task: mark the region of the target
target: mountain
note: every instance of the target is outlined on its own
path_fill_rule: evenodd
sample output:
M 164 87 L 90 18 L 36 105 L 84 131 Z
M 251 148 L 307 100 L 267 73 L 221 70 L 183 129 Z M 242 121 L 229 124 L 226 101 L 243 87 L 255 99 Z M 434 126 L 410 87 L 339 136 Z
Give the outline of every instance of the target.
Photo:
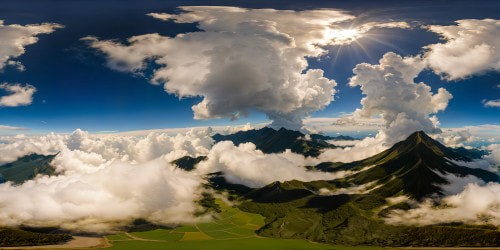
M 499 175 L 480 169 L 474 169 L 455 165 L 447 159 L 452 159 L 465 161 L 469 159 L 448 148 L 421 132 L 415 132 L 406 139 L 381 153 L 361 161 L 350 163 L 325 163 L 321 165 L 329 171 L 351 170 L 360 172 L 343 179 L 314 181 L 310 182 L 292 181 L 272 183 L 264 187 L 246 192 L 239 208 L 245 211 L 260 214 L 266 217 L 266 225 L 258 230 L 259 234 L 267 237 L 308 239 L 313 241 L 347 245 L 414 246 L 497 246 L 500 241 L 500 232 L 496 226 L 467 225 L 458 223 L 442 225 L 417 226 L 399 226 L 386 224 L 383 219 L 394 209 L 409 209 L 410 205 L 404 201 L 396 204 L 389 204 L 386 198 L 406 195 L 418 200 L 435 195 L 443 195 L 441 185 L 449 183 L 444 175 L 453 174 L 458 176 L 473 175 L 485 181 L 499 182 Z
M 16 161 L 0 166 L 0 183 L 11 181 L 16 184 L 20 184 L 26 181 L 34 178 L 37 174 L 48 175 L 54 175 L 55 170 L 50 164 L 57 154 L 53 155 L 47 155 L 31 154 L 18 158 Z
M 195 167 L 195 165 L 202 161 L 203 161 L 207 158 L 206 156 L 192 157 L 189 156 L 185 156 L 171 162 L 173 164 L 179 168 L 184 170 L 187 171 L 192 171 Z
M 257 149 L 261 150 L 265 153 L 278 153 L 283 152 L 287 149 L 291 149 L 292 152 L 302 154 L 305 156 L 318 156 L 323 149 L 336 147 L 317 137 L 321 135 L 313 135 L 310 139 L 306 139 L 306 135 L 298 131 L 288 130 L 284 128 L 277 130 L 267 127 L 264 128 L 257 130 L 240 131 L 236 133 L 228 135 L 215 134 L 212 138 L 217 142 L 224 141 L 231 141 L 236 145 L 248 142 L 255 144 Z
M 390 148 L 376 155 L 363 160 L 346 164 L 331 164 L 332 168 L 329 169 L 325 167 L 328 163 L 319 164 L 323 170 L 333 171 L 346 170 L 358 171 L 364 168 L 370 168 L 365 171 L 360 172 L 340 181 L 354 185 L 366 185 L 374 181 L 378 185 L 384 185 L 375 192 L 387 197 L 399 194 L 404 194 L 417 199 L 421 199 L 433 194 L 444 194 L 440 185 L 444 185 L 449 183 L 444 175 L 451 174 L 461 177 L 468 175 L 474 176 L 486 182 L 499 182 L 500 179 L 498 175 L 482 169 L 459 166 L 448 159 L 464 161 L 470 161 L 470 159 L 457 153 L 452 149 L 446 147 L 437 141 L 420 131 L 412 134 L 407 139 L 396 144 Z
M 348 136 L 340 135 L 335 137 L 318 134 L 312 134 L 309 136 L 313 139 L 321 140 L 328 141 L 326 140 L 341 141 L 349 141 L 356 140 L 358 139 Z
M 480 159 L 484 156 L 488 155 L 490 153 L 486 150 L 483 150 L 474 148 L 470 148 L 470 149 L 463 147 L 457 147 L 459 148 L 454 148 L 453 151 L 458 154 L 466 157 L 472 159 Z

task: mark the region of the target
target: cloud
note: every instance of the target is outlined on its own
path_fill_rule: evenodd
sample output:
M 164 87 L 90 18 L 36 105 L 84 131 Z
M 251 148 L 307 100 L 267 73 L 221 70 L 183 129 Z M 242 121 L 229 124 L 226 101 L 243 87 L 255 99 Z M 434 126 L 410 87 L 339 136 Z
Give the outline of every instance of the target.
M 496 108 L 500 107 L 500 99 L 496 99 L 498 100 L 490 100 L 486 101 L 485 99 L 484 106 L 485 107 L 498 107 Z
M 478 140 L 478 138 L 472 134 L 470 130 L 468 129 L 462 129 L 460 130 L 446 130 L 439 134 L 433 135 L 434 139 L 438 140 L 439 141 L 445 145 L 449 147 L 464 147 L 466 143 L 470 143 Z
M 358 39 L 367 35 L 365 34 L 369 32 L 373 29 L 388 28 L 410 29 L 412 27 L 406 22 L 367 22 L 357 26 L 353 26 L 351 22 L 347 27 L 346 23 L 338 25 L 333 25 L 333 30 L 328 34 L 328 38 L 332 40 L 331 44 L 336 45 L 345 45 L 350 44 L 354 42 Z
M 38 35 L 43 34 L 49 34 L 56 30 L 54 29 L 62 28 L 63 26 L 53 23 L 32 24 L 26 25 L 13 24 L 9 25 L 5 25 L 3 20 L 0 20 L 0 70 L 1 70 L 8 65 L 13 66 L 22 71 L 24 70 L 24 66 L 20 62 L 11 60 L 24 54 L 26 46 L 36 43 L 38 40 Z
M 199 207 L 194 203 L 199 197 L 203 180 L 199 175 L 186 172 L 171 165 L 170 162 L 183 156 L 196 156 L 208 154 L 213 142 L 210 137 L 211 129 L 192 129 L 186 133 L 170 136 L 160 133 L 152 133 L 144 137 L 110 136 L 100 137 L 79 129 L 68 135 L 50 134 L 42 136 L 4 136 L 0 138 L 0 162 L 12 161 L 19 156 L 31 153 L 48 154 L 59 153 L 51 163 L 56 169 L 57 176 L 37 176 L 35 179 L 16 186 L 10 183 L 0 184 L 0 226 L 56 226 L 75 231 L 104 232 L 129 223 L 138 218 L 146 219 L 156 223 L 171 224 L 192 222 L 196 219 L 207 219 L 192 217 Z
M 448 102 L 453 96 L 443 88 L 439 88 L 436 94 L 431 91 L 431 87 L 422 82 L 418 83 L 413 81 L 425 67 L 424 61 L 418 57 L 408 57 L 404 58 L 390 51 L 384 55 L 377 65 L 373 65 L 365 63 L 358 64 L 353 71 L 355 76 L 351 78 L 349 85 L 353 87 L 359 86 L 364 96 L 361 101 L 363 107 L 354 111 L 353 118 L 381 116 L 384 121 L 384 128 L 379 132 L 385 139 L 387 145 L 391 145 L 396 142 L 403 140 L 412 133 L 420 130 L 430 133 L 435 133 L 440 132 L 437 119 L 431 115 L 444 110 L 447 106 Z
M 53 226 L 76 231 L 103 232 L 110 230 L 117 226 L 126 225 L 139 218 L 162 224 L 191 222 L 195 219 L 191 215 L 198 209 L 193 201 L 197 199 L 201 181 L 197 177 L 175 168 L 163 159 L 157 159 L 146 163 L 134 164 L 118 161 L 114 161 L 105 166 L 99 166 L 92 172 L 78 172 L 50 177 L 40 177 L 19 186 L 8 184 L 0 184 L 0 226 Z
M 473 19 L 456 20 L 456 25 L 443 26 L 439 25 L 432 25 L 425 27 L 429 30 L 436 33 L 442 37 L 444 41 L 443 43 L 432 44 L 425 47 L 426 51 L 424 56 L 426 61 L 433 70 L 448 80 L 457 80 L 488 71 L 496 71 L 500 70 L 500 42 L 498 38 L 500 35 L 500 21 L 493 19 L 485 19 L 481 20 Z
M 491 153 L 483 158 L 488 161 L 493 165 L 496 166 L 500 166 L 500 144 L 492 144 L 481 148 L 487 150 Z
M 365 159 L 381 152 L 389 148 L 385 143 L 385 138 L 378 133 L 375 137 L 367 137 L 362 140 L 357 142 L 350 147 L 342 148 L 328 149 L 322 152 L 318 157 L 320 162 L 342 162 L 346 163 Z M 335 142 L 332 143 L 335 145 Z
M 29 130 L 28 128 L 12 126 L 4 125 L 0 125 L 0 131 L 20 131 Z
M 318 57 L 327 53 L 326 46 L 338 44 L 339 36 L 346 37 L 346 31 L 338 25 L 351 21 L 356 17 L 338 10 L 328 9 L 298 11 L 266 9 L 249 9 L 234 7 L 222 7 L 190 6 L 179 8 L 183 11 L 179 14 L 153 13 L 147 14 L 159 20 L 181 23 L 196 23 L 201 31 L 179 34 L 173 38 L 160 35 L 156 33 L 130 37 L 125 44 L 111 40 L 101 40 L 91 36 L 84 38 L 91 46 L 106 55 L 108 67 L 118 71 L 144 75 L 152 61 L 157 66 L 151 77 L 147 76 L 153 84 L 163 84 L 166 91 L 181 97 L 203 97 L 202 101 L 192 107 L 195 119 L 225 118 L 236 119 L 253 111 L 263 112 L 273 121 L 271 126 L 275 128 L 284 127 L 297 130 L 302 127 L 302 119 L 315 111 L 323 108 L 331 102 L 335 93 L 336 82 L 325 77 L 322 69 L 310 69 L 306 58 Z M 379 22 L 363 26 L 364 30 L 385 26 Z M 403 27 L 403 25 L 393 23 L 384 27 Z
M 206 126 L 192 127 L 176 128 L 156 129 L 144 130 L 122 131 L 100 131 L 94 135 L 99 137 L 128 136 L 136 137 L 141 136 L 146 136 L 151 133 L 162 133 L 170 135 L 184 134 L 192 130 L 208 130 L 214 133 L 220 133 L 225 134 L 234 133 L 240 131 L 244 131 L 252 129 L 259 129 L 270 124 L 268 123 L 261 123 L 255 124 L 245 123 L 247 124 L 228 126 L 212 126 L 208 127 Z
M 392 224 L 429 225 L 443 223 L 460 222 L 470 224 L 491 224 L 496 226 L 500 225 L 500 184 L 494 183 L 490 183 L 484 186 L 481 186 L 475 183 L 469 183 L 461 193 L 443 198 L 437 207 L 434 202 L 430 200 L 418 205 L 418 207 L 406 211 L 400 210 L 394 211 L 385 221 Z
M 412 133 L 416 131 L 423 131 L 427 133 L 441 133 L 437 117 L 433 114 L 446 109 L 448 102 L 453 96 L 443 88 L 438 89 L 437 93 L 431 92 L 431 87 L 422 82 L 418 83 L 413 81 L 426 66 L 424 61 L 419 57 L 408 57 L 404 58 L 390 51 L 382 57 L 377 65 L 365 63 L 358 64 L 353 70 L 354 74 L 349 83 L 351 87 L 359 86 L 364 96 L 361 101 L 362 107 L 350 115 L 336 120 L 335 124 L 337 128 L 342 126 L 349 127 L 360 124 L 366 125 L 366 121 L 371 121 L 371 127 L 380 129 L 375 137 L 368 137 L 358 142 L 351 147 L 325 150 L 318 158 L 323 161 L 338 162 L 350 162 L 367 158 L 381 152 L 396 143 L 405 139 Z
M 104 232 L 112 230 L 118 226 L 126 225 L 135 219 L 142 218 L 157 223 L 167 224 L 186 223 L 208 218 L 196 218 L 192 216 L 198 208 L 195 202 L 198 198 L 204 181 L 202 177 L 208 173 L 222 171 L 228 181 L 255 187 L 261 187 L 275 181 L 299 180 L 306 181 L 340 178 L 355 173 L 348 171 L 342 171 L 335 173 L 309 171 L 303 166 L 319 164 L 317 159 L 305 157 L 288 151 L 280 154 L 265 154 L 250 143 L 241 144 L 237 147 L 227 141 L 218 143 L 212 147 L 213 142 L 209 135 L 213 132 L 209 129 L 192 129 L 186 133 L 172 136 L 162 133 L 153 132 L 146 136 L 94 135 L 79 129 L 70 134 L 62 135 L 53 133 L 41 136 L 29 136 L 21 135 L 0 137 L 0 161 L 5 162 L 11 161 L 20 156 L 32 153 L 51 154 L 60 152 L 51 163 L 56 169 L 57 176 L 39 176 L 18 186 L 8 183 L 0 184 L 0 226 L 57 226 L 74 231 Z M 197 169 L 191 172 L 186 172 L 171 165 L 170 162 L 185 155 L 194 156 L 207 155 L 208 159 L 198 164 Z
M 459 141 L 460 143 L 478 141 L 483 141 L 492 143 L 495 142 L 500 142 L 500 125 L 488 124 L 482 124 L 484 125 L 471 126 L 467 126 L 455 128 L 445 128 L 443 132 L 444 136 L 449 135 L 453 137 L 458 134 Z M 453 146 L 454 142 L 449 145 Z M 466 130 L 466 133 L 462 132 Z
M 186 155 L 194 156 L 207 155 L 213 143 L 213 141 L 209 135 L 213 132 L 209 129 L 192 129 L 184 133 L 171 136 L 167 134 L 154 132 L 150 133 L 145 136 L 133 136 L 107 135 L 105 136 L 88 134 L 88 132 L 77 129 L 71 134 L 67 135 L 63 135 L 51 133 L 46 135 L 38 136 L 0 136 L 0 162 L 8 162 L 13 161 L 19 157 L 25 155 L 32 153 L 45 154 L 53 154 L 65 150 L 74 151 L 78 150 L 83 152 L 94 153 L 98 155 L 107 161 L 117 159 L 134 163 L 141 162 L 146 162 L 162 156 L 168 157 L 168 159 L 173 160 Z
M 265 154 L 261 151 L 256 149 L 255 145 L 251 143 L 245 143 L 235 146 L 231 141 L 224 141 L 218 143 L 213 147 L 208 155 L 208 159 L 202 162 L 197 165 L 197 171 L 204 174 L 222 171 L 229 182 L 233 183 L 242 184 L 254 188 L 262 187 L 270 183 L 277 181 L 282 181 L 297 180 L 308 181 L 326 179 L 333 179 L 347 174 L 347 172 L 335 173 L 329 173 L 314 171 L 309 171 L 303 166 L 310 165 L 315 165 L 319 162 L 312 158 L 306 158 L 301 155 L 288 151 L 278 154 Z
M 317 133 L 347 132 L 377 131 L 383 127 L 384 123 L 382 119 L 375 117 L 371 118 L 371 117 L 367 118 L 363 117 L 354 118 L 351 114 L 340 117 L 322 117 L 308 118 L 304 119 L 304 125 L 307 130 Z
M 36 88 L 33 86 L 28 84 L 24 86 L 19 84 L 15 84 L 1 83 L 0 88 L 10 94 L 0 97 L 0 106 L 9 107 L 13 107 L 30 105 L 33 99 L 33 95 L 36 91 Z

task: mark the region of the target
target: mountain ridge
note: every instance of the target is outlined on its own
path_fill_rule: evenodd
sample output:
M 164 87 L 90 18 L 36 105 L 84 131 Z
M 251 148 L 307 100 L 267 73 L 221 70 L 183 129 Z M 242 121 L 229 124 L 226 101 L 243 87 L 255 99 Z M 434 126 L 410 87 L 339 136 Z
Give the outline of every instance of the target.
M 212 136 L 212 137 L 216 143 L 222 141 L 232 141 L 237 146 L 242 143 L 250 142 L 256 145 L 256 148 L 266 153 L 280 153 L 288 149 L 295 153 L 303 154 L 305 156 L 310 156 L 317 157 L 324 149 L 331 148 L 336 148 L 336 146 L 329 143 L 321 138 L 327 138 L 321 135 L 314 135 L 306 139 L 306 135 L 298 131 L 290 130 L 281 127 L 278 131 L 269 127 L 265 127 L 257 130 L 256 129 L 245 131 L 240 131 L 233 134 L 226 135 L 216 134 Z
M 245 194 L 245 199 L 240 206 L 242 210 L 263 215 L 267 224 L 257 231 L 261 236 L 294 239 L 298 238 L 327 243 L 349 245 L 410 246 L 428 247 L 433 246 L 498 246 L 500 239 L 500 233 L 495 226 L 480 226 L 457 223 L 445 225 L 440 224 L 425 226 L 390 225 L 385 223 L 383 218 L 394 209 L 410 210 L 411 206 L 405 200 L 394 204 L 388 202 L 387 198 L 405 195 L 418 201 L 436 194 L 443 195 L 440 185 L 446 184 L 447 180 L 438 175 L 435 171 L 462 176 L 470 174 L 498 182 L 498 175 L 481 169 L 473 169 L 456 165 L 445 158 L 466 159 L 421 132 L 415 132 L 405 140 L 378 154 L 361 161 L 336 166 L 331 170 L 357 170 L 373 165 L 373 167 L 342 179 L 305 182 L 295 180 L 283 182 L 275 182 L 258 189 L 252 190 Z M 349 189 L 365 185 L 367 189 Z

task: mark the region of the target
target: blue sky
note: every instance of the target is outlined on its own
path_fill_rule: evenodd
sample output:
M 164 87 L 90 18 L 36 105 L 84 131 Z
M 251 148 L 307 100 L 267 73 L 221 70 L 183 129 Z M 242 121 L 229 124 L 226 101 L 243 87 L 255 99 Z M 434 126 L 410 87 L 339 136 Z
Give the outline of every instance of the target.
M 87 45 L 81 38 L 90 35 L 105 39 L 114 39 L 122 41 L 132 36 L 157 32 L 165 36 L 174 36 L 180 33 L 197 31 L 196 24 L 181 24 L 160 21 L 145 15 L 152 12 L 175 13 L 180 5 L 213 5 L 302 10 L 322 8 L 334 8 L 344 10 L 357 16 L 366 16 L 379 20 L 404 21 L 414 23 L 448 25 L 459 19 L 499 18 L 500 3 L 492 1 L 419 1 L 360 1 L 298 1 L 93 1 L 5 0 L 0 4 L 0 18 L 7 24 L 34 24 L 48 22 L 61 24 L 65 27 L 47 35 L 40 35 L 37 43 L 26 47 L 26 53 L 16 59 L 24 64 L 26 70 L 22 72 L 8 66 L 0 76 L 0 82 L 31 84 L 37 88 L 32 105 L 17 107 L 0 107 L 0 124 L 28 128 L 34 133 L 51 131 L 58 132 L 70 132 L 77 128 L 92 131 L 118 131 L 200 126 L 231 125 L 266 122 L 268 117 L 258 112 L 251 112 L 249 116 L 233 121 L 225 119 L 194 120 L 191 107 L 201 101 L 200 97 L 181 99 L 162 90 L 162 86 L 150 84 L 144 77 L 115 71 L 105 66 L 105 58 Z M 344 113 L 350 113 L 360 106 L 361 92 L 359 87 L 347 87 L 348 79 L 353 76 L 352 70 L 359 62 L 376 63 L 386 52 L 393 51 L 401 55 L 415 55 L 422 52 L 422 46 L 440 41 L 436 34 L 419 28 L 409 29 L 381 29 L 376 33 L 382 42 L 360 38 L 359 42 L 366 48 L 366 54 L 355 44 L 342 46 L 342 51 L 337 54 L 338 46 L 331 46 L 329 55 L 308 59 L 310 68 L 323 69 L 327 78 L 337 81 L 335 100 L 322 110 L 312 113 L 312 117 L 337 117 Z M 435 90 L 444 86 L 453 96 L 446 110 L 438 114 L 442 127 L 450 127 L 486 124 L 499 124 L 499 108 L 484 108 L 483 100 L 500 99 L 500 73 L 488 72 L 464 80 L 446 81 L 427 69 L 417 79 L 431 86 Z

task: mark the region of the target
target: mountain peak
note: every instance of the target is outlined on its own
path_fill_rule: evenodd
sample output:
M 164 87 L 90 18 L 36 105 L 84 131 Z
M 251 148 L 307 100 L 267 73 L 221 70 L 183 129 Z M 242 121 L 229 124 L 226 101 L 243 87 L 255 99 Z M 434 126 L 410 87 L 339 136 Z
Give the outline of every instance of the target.
M 417 131 L 409 136 L 406 140 L 397 143 L 390 148 L 376 155 L 359 162 L 350 164 L 358 167 L 375 166 L 367 170 L 354 175 L 348 178 L 350 182 L 359 185 L 365 184 L 374 181 L 385 185 L 375 191 L 382 196 L 387 197 L 403 193 L 415 198 L 420 199 L 436 193 L 441 195 L 443 192 L 441 186 L 449 183 L 444 175 L 451 174 L 461 177 L 472 175 L 477 177 L 486 182 L 498 182 L 499 178 L 496 174 L 480 169 L 474 169 L 457 165 L 448 159 L 453 159 L 465 161 L 471 161 L 467 158 L 459 154 L 430 137 L 422 131 Z
M 418 143 L 421 143 L 425 142 L 432 143 L 437 142 L 429 136 L 423 131 L 416 131 L 408 137 L 405 141 L 409 141 L 408 140 Z

